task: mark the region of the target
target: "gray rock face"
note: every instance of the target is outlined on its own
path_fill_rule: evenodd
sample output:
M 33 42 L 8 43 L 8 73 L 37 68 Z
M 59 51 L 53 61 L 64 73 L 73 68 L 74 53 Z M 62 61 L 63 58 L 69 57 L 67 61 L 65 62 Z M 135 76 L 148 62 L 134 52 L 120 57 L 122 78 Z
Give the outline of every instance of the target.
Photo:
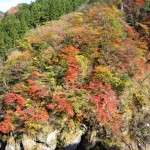
M 122 146 L 122 150 L 150 150 L 150 144 L 143 145 L 134 141 L 130 141 L 129 143 L 124 143 Z
M 55 150 L 57 146 L 57 135 L 58 131 L 56 130 L 47 135 L 46 144 L 47 144 L 50 149 L 51 147 L 51 150 Z
M 0 149 L 3 150 L 21 150 L 21 148 L 22 146 L 24 150 L 55 150 L 57 146 L 57 142 L 58 138 L 59 138 L 63 141 L 60 141 L 63 147 L 59 149 L 68 150 L 76 150 L 81 141 L 81 136 L 86 132 L 83 130 L 78 129 L 75 131 L 59 133 L 59 131 L 55 130 L 50 130 L 50 132 L 48 133 L 41 133 L 33 137 L 30 137 L 25 134 L 24 134 L 22 138 L 18 140 L 11 136 L 7 139 L 7 143 L 5 147 L 6 148 L 2 148 L 2 143 L 0 143 Z M 113 147 L 112 148 L 113 149 L 118 150 L 150 150 L 150 144 L 144 144 L 146 145 L 141 144 L 136 141 L 127 141 L 129 142 L 122 143 L 121 149 L 118 146 L 118 149 Z M 90 150 L 91 148 L 97 150 L 97 148 L 100 149 L 100 147 L 97 147 L 97 141 L 98 143 L 96 136 L 96 131 L 93 131 L 92 133 L 88 135 L 88 138 L 90 138 L 90 143 L 85 143 L 86 147 L 85 146 L 86 150 Z M 111 147 L 109 148 L 111 149 Z M 59 137 L 58 136 L 59 134 Z
M 52 150 L 52 149 L 42 144 L 39 144 L 39 142 L 36 146 L 36 150 Z
M 24 150 L 34 150 L 36 146 L 36 142 L 32 139 L 25 135 L 24 135 L 22 140 L 22 144 L 24 148 Z
M 145 149 L 148 150 L 150 150 L 150 144 L 147 144 Z
M 36 145 L 36 149 L 39 150 L 55 150 L 57 146 L 57 135 L 58 131 L 56 130 L 51 132 L 48 134 L 46 134 L 42 133 L 44 134 L 40 134 L 36 137 L 36 141 L 38 142 Z
M 77 137 L 74 141 L 70 141 L 70 143 L 69 143 L 65 146 L 64 150 L 75 150 L 80 143 L 81 141 L 81 136 Z
M 61 132 L 57 130 L 51 129 L 53 128 L 48 128 L 46 133 L 40 133 L 36 135 L 30 136 L 26 134 L 23 134 L 22 137 L 18 138 L 14 134 L 14 136 L 12 135 L 6 140 L 7 142 L 4 147 L 6 147 L 2 149 L 5 150 L 22 150 L 20 149 L 29 150 L 55 150 L 57 147 L 58 137 L 60 141 L 59 145 L 60 144 L 61 145 L 60 149 L 69 150 L 75 150 L 81 141 L 81 137 L 85 132 L 86 129 L 80 130 L 82 129 L 78 129 L 72 130 L 69 132 L 65 130 L 62 130 L 65 132 Z M 0 148 L 1 150 L 1 146 Z
M 21 149 L 19 144 L 15 142 L 14 138 L 12 136 L 8 139 L 7 144 L 5 148 L 5 150 L 20 150 Z
M 65 138 L 64 146 L 64 150 L 75 150 L 80 143 L 81 141 L 81 137 L 85 132 L 86 129 L 83 130 L 79 129 L 75 130 L 77 131 L 73 131 L 67 134 L 67 138 Z
M 6 150 L 15 150 L 15 149 L 14 145 L 7 145 L 5 149 Z
M 41 133 L 35 137 L 29 137 L 28 135 L 24 134 L 22 138 L 17 141 L 17 140 L 15 141 L 13 136 L 12 135 L 9 139 L 8 137 L 7 143 L 5 149 L 6 150 L 21 150 L 21 149 L 20 145 L 22 144 L 23 149 L 26 150 L 36 150 L 34 149 L 39 150 L 55 150 L 57 146 L 57 137 L 58 131 L 56 130 L 49 130 L 51 131 L 47 134 L 48 133 Z M 1 145 L 0 147 L 1 149 Z

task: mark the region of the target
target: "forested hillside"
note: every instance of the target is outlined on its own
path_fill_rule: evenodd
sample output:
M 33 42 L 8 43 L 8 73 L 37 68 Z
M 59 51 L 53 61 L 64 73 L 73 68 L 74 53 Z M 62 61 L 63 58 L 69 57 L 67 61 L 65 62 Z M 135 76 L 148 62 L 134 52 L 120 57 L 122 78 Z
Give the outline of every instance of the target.
M 43 23 L 47 21 L 58 19 L 61 15 L 72 11 L 79 7 L 82 4 L 86 3 L 87 0 L 38 0 L 35 2 L 30 3 L 32 4 L 24 4 L 26 3 L 20 4 L 9 11 L 5 13 L 5 17 L 0 21 L 0 57 L 6 57 L 6 54 L 11 51 L 12 48 L 17 42 L 24 34 L 27 31 L 32 28 L 34 28 Z M 16 13 L 12 15 L 13 12 L 17 12 Z M 18 10 L 18 11 L 15 10 L 19 9 Z
M 148 0 L 119 0 L 89 0 L 87 4 L 81 5 L 81 1 L 64 1 L 60 0 L 56 1 L 38 0 L 30 5 L 24 4 L 18 6 L 19 11 L 15 14 L 6 16 L 1 22 L 1 26 L 9 21 L 13 18 L 16 24 L 9 27 L 13 30 L 17 24 L 17 16 L 23 15 L 26 19 L 22 17 L 22 25 L 14 31 L 21 33 L 18 37 L 14 38 L 15 33 L 11 37 L 5 35 L 4 38 L 9 37 L 12 41 L 11 45 L 4 44 L 3 51 L 11 51 L 1 65 L 0 74 L 0 149 L 4 149 L 13 148 L 19 150 L 63 150 L 150 150 L 150 85 L 150 53 L 149 48 L 150 22 L 149 18 L 150 4 Z M 5 27 L 1 31 L 5 33 L 12 33 Z M 44 5 L 48 2 L 54 5 Z M 80 5 L 82 6 L 75 11 L 71 11 L 76 9 Z M 70 5 L 66 2 L 75 2 Z

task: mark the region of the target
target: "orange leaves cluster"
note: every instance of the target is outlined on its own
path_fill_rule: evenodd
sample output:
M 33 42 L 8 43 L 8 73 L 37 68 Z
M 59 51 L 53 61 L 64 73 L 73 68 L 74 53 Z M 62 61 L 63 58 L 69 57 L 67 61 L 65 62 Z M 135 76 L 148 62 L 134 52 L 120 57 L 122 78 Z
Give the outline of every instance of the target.
M 65 81 L 69 82 L 73 84 L 76 82 L 76 78 L 78 74 L 79 68 L 79 66 L 75 57 L 68 57 L 67 61 L 68 65 L 68 69 L 66 74 Z
M 127 34 L 133 38 L 136 38 L 138 36 L 136 31 L 130 26 L 127 26 L 122 29 L 127 33 Z
M 9 117 L 5 117 L 4 120 L 5 121 L 0 122 L 0 132 L 5 133 L 9 133 L 11 131 L 15 130 L 15 128 L 11 121 Z
M 33 71 L 30 76 L 31 79 L 38 79 L 36 78 L 40 77 L 40 75 L 37 71 Z
M 40 109 L 36 109 L 33 107 L 28 108 L 30 109 L 22 110 L 18 111 L 20 121 L 22 122 L 29 121 L 31 123 L 43 123 L 47 121 L 49 117 L 47 112 L 45 108 Z
M 24 106 L 25 102 L 25 99 L 22 97 L 16 94 L 12 93 L 8 93 L 7 95 L 6 93 L 5 100 L 5 104 L 7 105 L 11 105 L 16 104 L 14 103 L 21 105 L 19 106 Z
M 150 64 L 145 62 L 144 60 L 141 60 L 137 62 L 138 68 L 136 72 L 138 76 L 138 77 L 143 78 L 144 78 L 148 75 L 150 68 Z
M 70 103 L 67 103 L 65 99 L 58 96 L 55 96 L 55 99 L 53 100 L 55 100 L 57 104 L 57 108 L 61 110 L 65 110 L 68 115 L 73 115 L 74 113 L 72 107 Z
M 32 98 L 32 99 L 36 100 L 37 99 L 44 98 L 48 96 L 47 92 L 47 88 L 48 87 L 44 86 L 40 85 L 42 86 L 31 86 L 29 90 L 29 94 Z
M 80 51 L 74 47 L 73 46 L 69 46 L 67 47 L 62 49 L 61 52 L 66 55 L 69 56 L 75 56 L 81 53 L 80 52 Z
M 143 5 L 144 4 L 144 0 L 136 0 L 135 3 L 138 4 Z
M 27 81 L 29 84 L 30 85 L 34 85 L 36 82 L 33 80 L 29 80 L 31 79 L 27 80 Z
M 62 111 L 66 112 L 66 114 L 70 116 L 74 115 L 74 112 L 71 104 L 67 102 L 66 101 L 65 99 L 60 97 L 61 96 L 56 95 L 53 102 L 47 105 L 48 108 L 55 111 L 62 112 Z
M 41 74 L 36 71 L 34 71 L 30 74 L 29 79 L 30 80 L 27 80 L 28 85 L 29 83 L 29 87 L 28 91 L 29 97 L 30 95 L 33 100 L 42 99 L 48 96 L 47 91 L 47 86 L 45 85 L 36 85 L 36 80 L 38 80 L 41 75 Z
M 64 76 L 65 84 L 69 83 L 74 84 L 76 83 L 76 78 L 78 74 L 79 70 L 79 65 L 76 58 L 77 55 L 80 54 L 80 51 L 74 47 L 73 46 L 69 46 L 65 48 L 64 47 L 61 51 L 61 55 L 59 56 L 62 56 L 65 60 L 66 61 L 68 66 L 65 77 Z

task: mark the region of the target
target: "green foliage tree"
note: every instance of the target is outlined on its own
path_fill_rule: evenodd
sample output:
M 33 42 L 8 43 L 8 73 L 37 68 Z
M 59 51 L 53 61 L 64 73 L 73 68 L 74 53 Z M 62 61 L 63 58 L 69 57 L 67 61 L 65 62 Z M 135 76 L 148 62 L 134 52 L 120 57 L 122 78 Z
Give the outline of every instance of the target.
M 42 24 L 46 21 L 58 19 L 61 15 L 72 11 L 76 9 L 78 7 L 86 2 L 86 0 L 76 0 L 78 1 L 70 0 L 37 0 L 37 1 L 30 4 L 24 4 L 26 3 L 20 4 L 18 5 L 19 11 L 14 14 L 10 15 L 10 16 L 6 13 L 5 12 L 5 17 L 1 20 L 0 21 L 0 29 L 1 35 L 0 44 L 0 57 L 4 57 L 9 49 L 13 46 L 15 45 L 19 38 L 21 38 L 24 34 L 27 31 L 32 28 L 36 28 L 37 26 Z

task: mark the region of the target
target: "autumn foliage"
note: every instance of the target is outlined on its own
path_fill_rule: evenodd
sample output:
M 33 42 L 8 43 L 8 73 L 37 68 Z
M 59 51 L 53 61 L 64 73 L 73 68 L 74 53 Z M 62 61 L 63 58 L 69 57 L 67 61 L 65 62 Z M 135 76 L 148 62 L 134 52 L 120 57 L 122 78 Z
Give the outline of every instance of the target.
M 0 132 L 5 133 L 9 133 L 9 132 L 14 130 L 15 128 L 13 124 L 9 118 L 7 116 L 6 118 L 5 116 L 4 121 L 0 122 Z
M 74 112 L 72 107 L 70 103 L 67 103 L 65 99 L 60 97 L 61 96 L 57 96 L 57 94 L 54 99 L 54 102 L 52 104 L 48 104 L 47 107 L 52 110 L 54 110 L 54 109 L 61 112 L 63 111 L 67 113 L 67 114 L 71 116 L 74 115 Z
M 5 64 L 4 69 L 0 75 L 0 83 L 4 84 L 0 90 L 1 109 L 4 112 L 0 119 L 0 132 L 7 134 L 15 130 L 19 132 L 30 132 L 30 130 L 41 131 L 43 125 L 55 125 L 59 128 L 66 119 L 66 126 L 72 121 L 77 126 L 81 126 L 94 127 L 98 129 L 103 128 L 110 130 L 114 133 L 118 132 L 122 126 L 123 116 L 119 105 L 121 102 L 121 97 L 122 93 L 133 87 L 132 82 L 141 83 L 146 82 L 149 75 L 148 54 L 148 47 L 147 40 L 141 37 L 134 27 L 126 23 L 117 7 L 104 4 L 93 4 L 90 9 L 88 7 L 79 12 L 73 12 L 68 15 L 62 16 L 59 21 L 47 22 L 44 26 L 31 30 L 31 33 L 22 39 L 23 43 L 28 48 L 22 49 L 26 52 L 21 52 L 17 51 L 18 57 L 14 54 L 9 57 Z M 132 10 L 125 7 L 125 11 L 132 14 L 128 19 L 132 16 L 135 22 L 134 18 L 145 1 L 139 0 L 127 2 L 135 5 Z
M 16 104 L 14 103 L 21 105 L 19 106 L 24 106 L 25 102 L 25 99 L 22 97 L 16 94 L 12 93 L 8 93 L 5 97 L 5 104 L 7 105 L 11 105 Z
M 29 90 L 29 94 L 33 99 L 37 99 L 44 98 L 47 96 L 47 87 L 43 85 L 44 86 L 31 86 Z
M 111 126 L 112 129 L 114 130 L 119 129 L 122 116 L 118 114 L 117 108 L 117 104 L 116 97 L 117 99 L 115 92 L 112 90 L 110 85 L 109 84 L 103 85 L 99 80 L 95 80 L 95 81 L 89 83 L 89 85 L 85 86 L 85 88 L 90 95 L 91 95 L 90 102 L 95 105 L 95 109 L 94 110 L 96 114 L 98 119 L 103 125 L 108 126 L 106 125 Z
M 136 4 L 143 5 L 144 4 L 144 0 L 136 0 L 135 2 Z
M 44 109 L 46 108 L 38 109 L 39 108 L 35 109 L 34 107 L 30 107 L 29 109 L 23 110 L 18 110 L 17 112 L 19 116 L 19 120 L 22 122 L 29 121 L 27 122 L 34 123 L 43 123 L 47 121 L 48 121 L 48 114 L 46 110 Z

